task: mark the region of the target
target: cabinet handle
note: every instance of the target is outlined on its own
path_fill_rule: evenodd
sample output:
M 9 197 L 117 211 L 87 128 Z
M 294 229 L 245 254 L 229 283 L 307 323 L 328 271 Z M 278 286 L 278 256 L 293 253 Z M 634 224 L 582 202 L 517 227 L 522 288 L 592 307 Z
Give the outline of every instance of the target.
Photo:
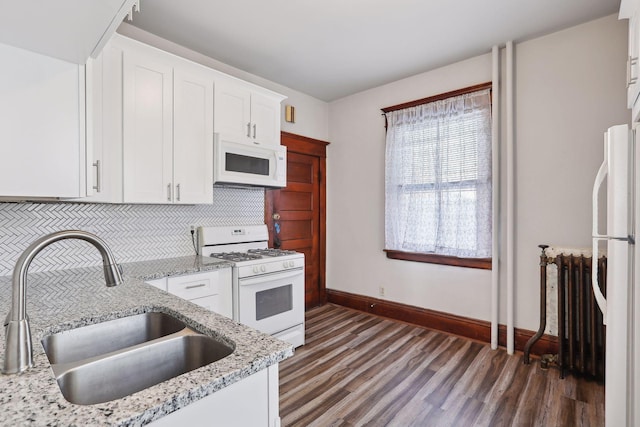
M 100 166 L 101 165 L 100 160 L 96 160 L 93 164 L 93 165 L 96 169 L 96 182 L 93 188 L 96 192 L 100 193 L 101 191 Z
M 638 64 L 638 57 L 633 57 L 629 56 L 628 58 L 627 67 L 627 86 L 626 84 L 627 89 L 632 85 L 637 83 L 638 79 L 638 77 L 632 77 L 632 68 L 633 66 Z
M 167 186 L 167 201 L 171 201 L 171 184 L 170 182 Z
M 180 201 L 180 184 L 177 184 L 176 187 L 176 197 L 177 201 Z
M 191 289 L 204 287 L 207 285 L 204 283 L 200 283 L 202 284 L 192 285 L 186 286 L 186 289 Z
M 256 124 L 253 124 L 253 137 L 255 140 L 256 136 Z
M 249 123 L 251 122 L 247 123 L 247 137 L 250 138 L 251 134 L 250 136 L 251 128 L 251 123 Z

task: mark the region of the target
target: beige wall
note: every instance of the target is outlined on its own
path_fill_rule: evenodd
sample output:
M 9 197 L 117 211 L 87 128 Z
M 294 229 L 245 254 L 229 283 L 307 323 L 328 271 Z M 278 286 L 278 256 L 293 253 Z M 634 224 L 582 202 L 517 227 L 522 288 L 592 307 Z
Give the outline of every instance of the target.
M 614 15 L 518 45 L 516 49 L 516 139 L 517 143 L 516 224 L 516 325 L 534 330 L 538 322 L 538 300 L 539 268 L 535 260 L 540 253 L 537 244 L 549 244 L 561 247 L 589 247 L 591 243 L 591 196 L 593 181 L 603 157 L 603 133 L 609 126 L 630 122 L 631 113 L 626 108 L 625 69 L 627 53 L 627 21 L 618 21 Z
M 538 244 L 584 247 L 590 244 L 590 194 L 593 177 L 602 158 L 602 134 L 609 125 L 628 122 L 629 113 L 625 106 L 626 23 L 610 16 L 546 36 L 515 44 L 516 117 L 516 300 L 515 321 L 517 327 L 535 330 L 538 325 Z M 484 320 L 490 320 L 490 271 L 432 265 L 387 259 L 382 251 L 384 244 L 384 124 L 380 108 L 488 81 L 491 77 L 491 56 L 487 54 L 334 101 L 329 106 L 328 197 L 327 288 L 378 297 L 381 285 L 385 288 L 385 299 Z M 504 280 L 501 286 L 501 323 L 506 323 L 505 287 Z

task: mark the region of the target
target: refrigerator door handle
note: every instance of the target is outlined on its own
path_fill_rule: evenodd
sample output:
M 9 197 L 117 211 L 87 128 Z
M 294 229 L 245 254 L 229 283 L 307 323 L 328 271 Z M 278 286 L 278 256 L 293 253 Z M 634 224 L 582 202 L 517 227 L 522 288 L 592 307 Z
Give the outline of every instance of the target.
M 603 314 L 603 323 L 607 324 L 607 302 L 603 294 L 600 289 L 598 282 L 598 242 L 601 240 L 608 240 L 609 236 L 598 234 L 598 198 L 599 190 L 608 172 L 608 161 L 605 153 L 605 159 L 599 169 L 594 182 L 592 197 L 593 223 L 592 238 L 593 236 L 592 259 L 592 287 L 595 299 L 599 307 Z

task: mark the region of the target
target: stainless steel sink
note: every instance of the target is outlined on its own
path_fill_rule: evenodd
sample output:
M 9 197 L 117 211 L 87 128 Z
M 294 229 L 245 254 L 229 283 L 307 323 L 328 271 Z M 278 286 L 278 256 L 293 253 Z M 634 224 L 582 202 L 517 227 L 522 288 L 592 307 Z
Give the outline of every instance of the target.
M 226 343 L 196 332 L 170 316 L 160 313 L 148 313 L 148 315 L 133 316 L 64 332 L 47 337 L 42 341 L 48 343 L 45 348 L 59 386 L 65 399 L 74 404 L 87 405 L 101 403 L 121 398 L 190 371 L 224 358 L 233 352 L 233 348 Z M 100 350 L 90 348 L 86 342 L 99 342 L 102 329 L 108 331 L 115 341 L 113 345 L 99 344 Z M 118 336 L 114 331 L 119 330 L 122 335 L 130 334 L 136 337 L 129 340 Z M 84 330 L 73 335 L 67 333 L 89 328 L 91 333 L 86 335 Z M 142 333 L 130 324 L 137 324 L 147 332 Z M 69 352 L 63 348 L 68 345 L 75 348 Z M 55 337 L 63 334 L 68 335 L 62 340 Z M 74 340 L 85 340 L 84 344 L 80 345 Z
M 51 364 L 67 363 L 81 360 L 133 346 L 175 333 L 185 328 L 185 324 L 171 316 L 164 313 L 150 312 L 77 328 L 47 336 L 41 341 Z

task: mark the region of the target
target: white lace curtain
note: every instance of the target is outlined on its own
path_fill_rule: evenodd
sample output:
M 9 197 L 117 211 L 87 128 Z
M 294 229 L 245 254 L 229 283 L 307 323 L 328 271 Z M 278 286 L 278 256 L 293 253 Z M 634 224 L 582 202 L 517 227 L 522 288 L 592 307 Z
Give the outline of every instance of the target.
M 430 253 L 471 258 L 491 258 L 492 193 L 491 188 L 491 110 L 490 92 L 488 89 L 387 113 L 385 240 L 386 249 L 408 252 Z

